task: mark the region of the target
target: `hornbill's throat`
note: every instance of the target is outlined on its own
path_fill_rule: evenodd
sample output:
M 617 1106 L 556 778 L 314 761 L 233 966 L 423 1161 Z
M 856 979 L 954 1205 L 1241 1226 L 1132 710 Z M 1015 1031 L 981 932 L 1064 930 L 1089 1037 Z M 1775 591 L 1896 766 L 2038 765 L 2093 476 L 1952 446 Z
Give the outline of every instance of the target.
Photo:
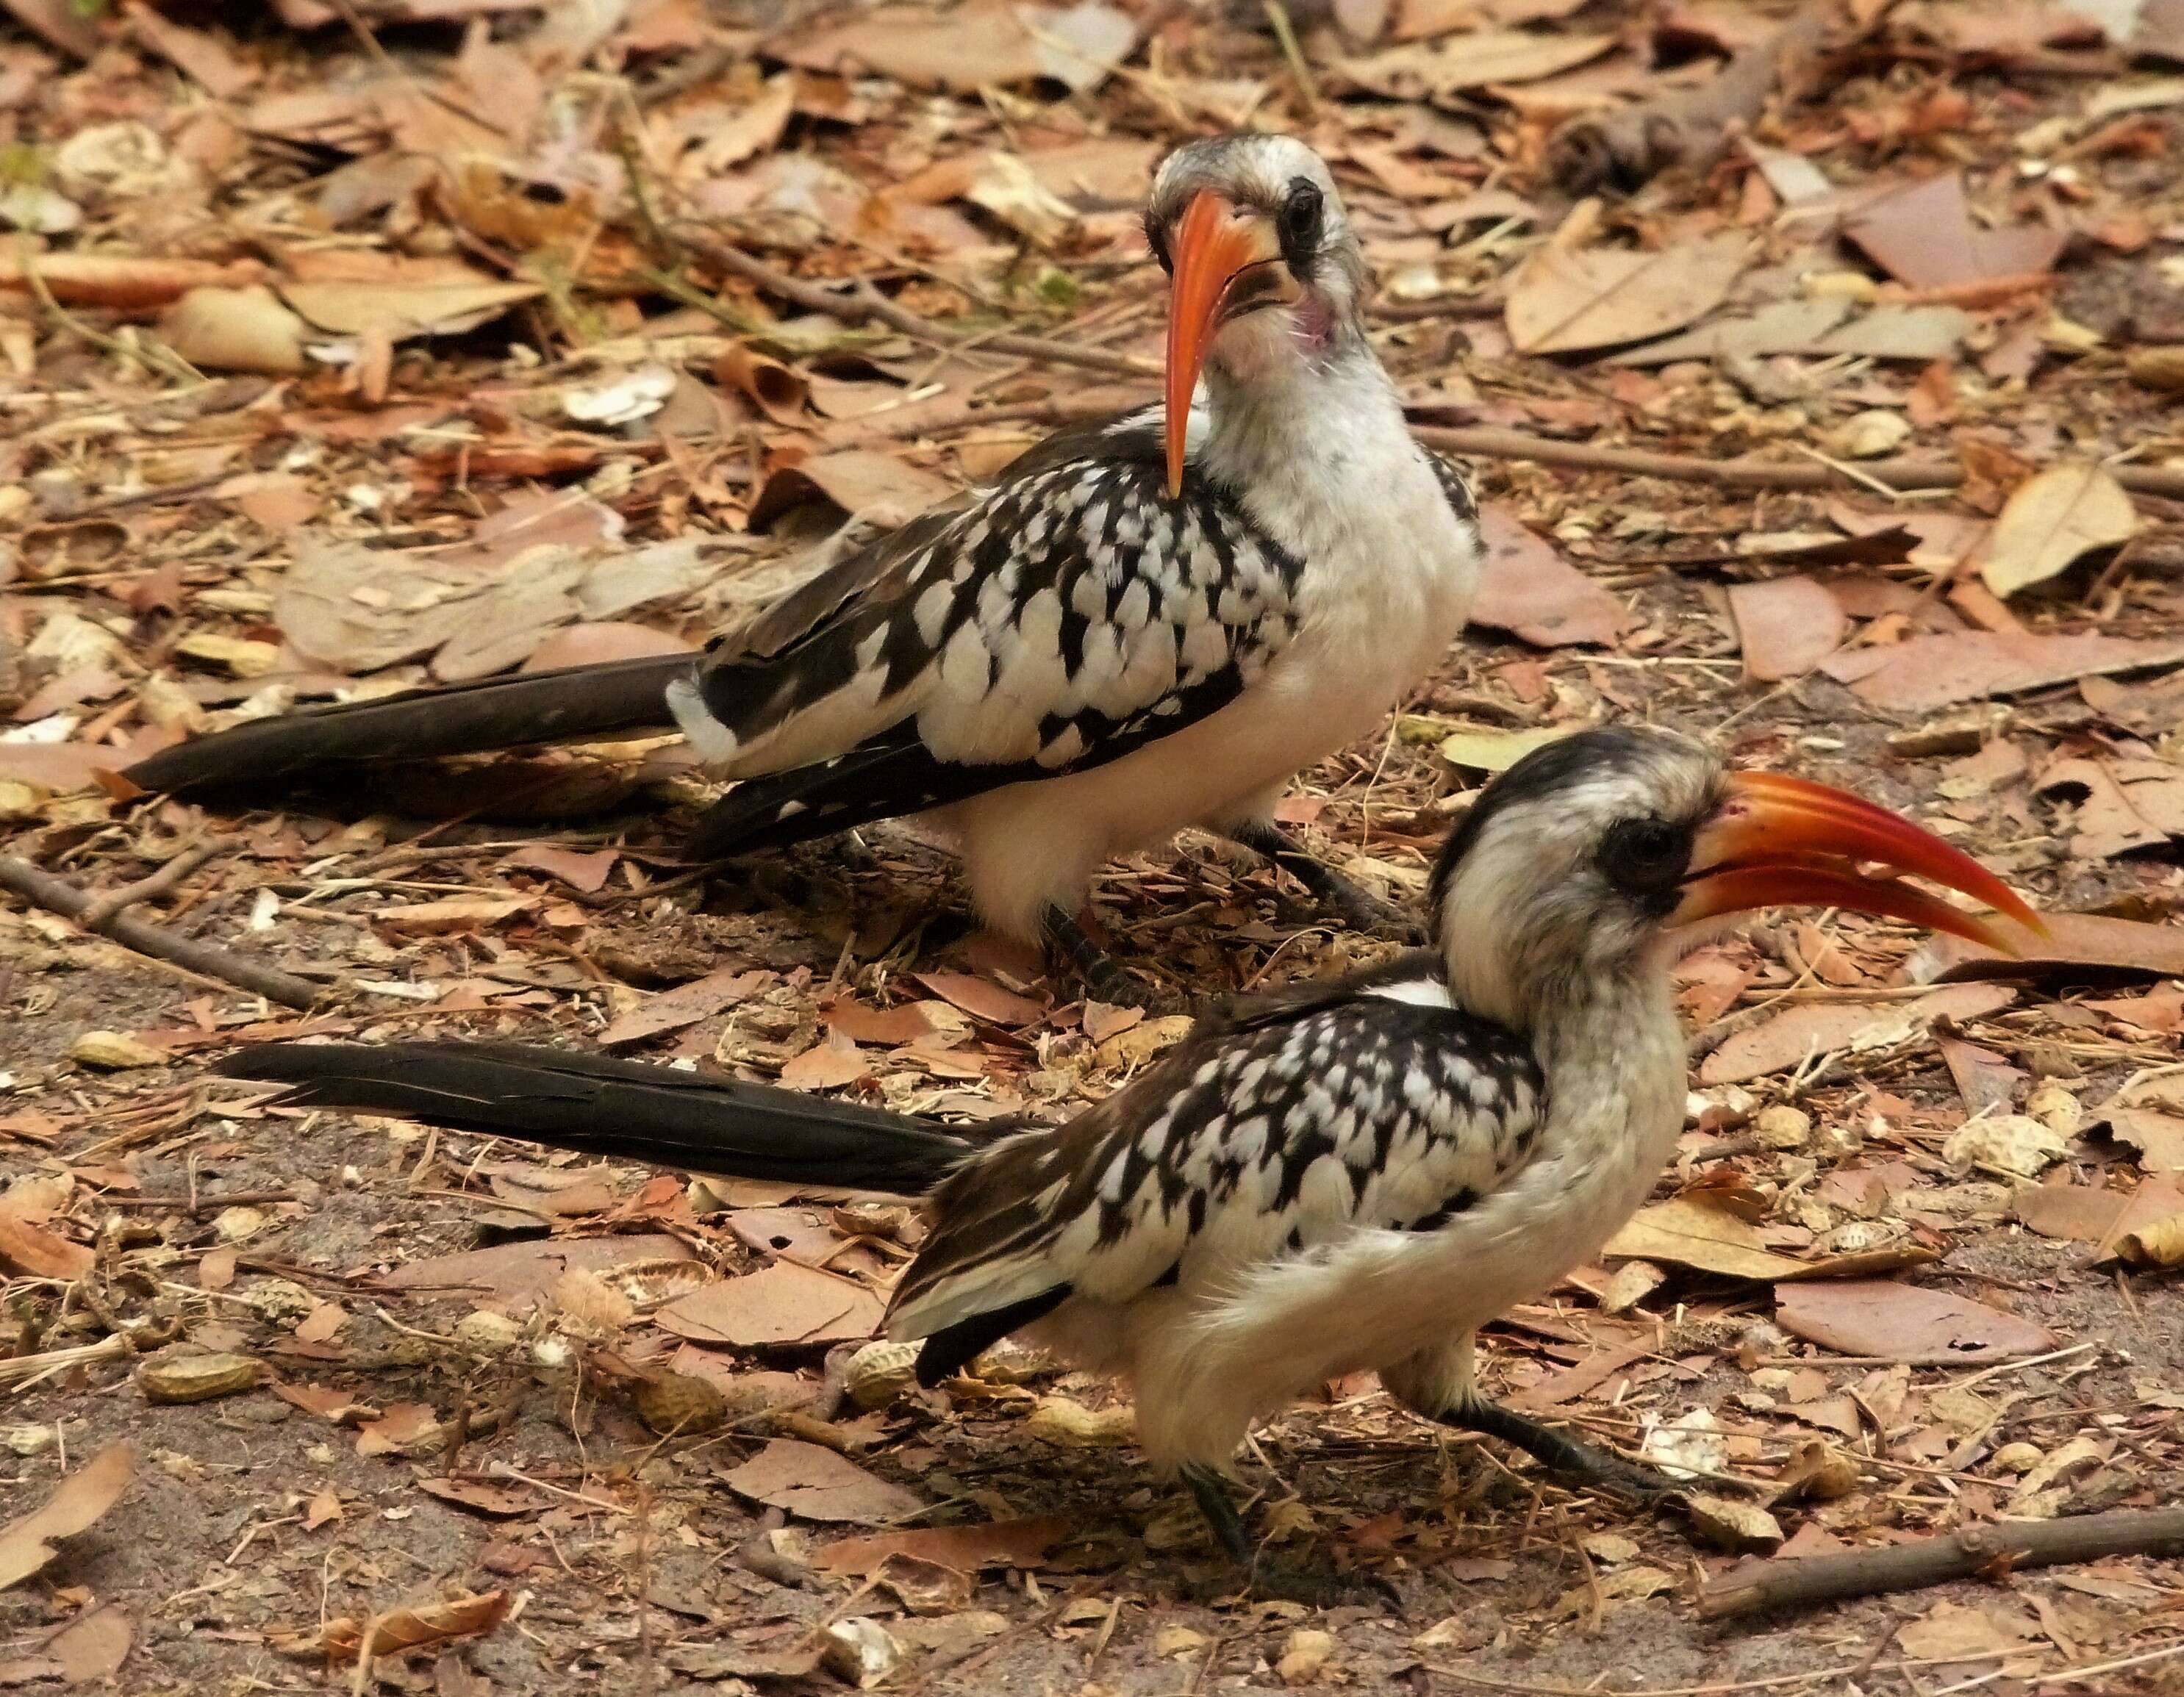
M 1165 363 L 1167 492 L 1172 499 L 1182 491 L 1190 405 L 1209 348 L 1223 322 L 1262 306 L 1294 302 L 1302 292 L 1283 262 L 1279 238 L 1272 221 L 1263 214 L 1238 208 L 1224 196 L 1210 190 L 1198 192 L 1178 222 L 1172 242 L 1173 279 Z
M 1807 780 L 1765 772 L 1743 772 L 1729 778 L 1730 799 L 1698 832 L 1683 899 L 1669 918 L 1676 925 L 1773 904 L 1825 905 L 1888 917 L 1954 934 L 2012 954 L 2021 949 L 2004 929 L 1914 886 L 1859 872 L 1860 864 L 1876 863 L 1894 871 L 1914 874 L 1982 900 L 2036 932 L 2048 930 L 2042 918 L 2001 881 L 1966 854 L 1908 821 L 1855 795 Z

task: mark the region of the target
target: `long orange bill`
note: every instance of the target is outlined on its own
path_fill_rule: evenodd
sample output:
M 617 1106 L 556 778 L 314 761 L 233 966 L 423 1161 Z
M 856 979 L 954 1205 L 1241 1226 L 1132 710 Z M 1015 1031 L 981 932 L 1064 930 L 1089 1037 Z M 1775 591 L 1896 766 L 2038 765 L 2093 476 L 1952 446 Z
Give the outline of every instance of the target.
M 2045 934 L 2042 917 L 1996 876 L 1966 854 L 1912 822 L 1852 793 L 1807 780 L 1762 771 L 1733 775 L 1729 802 L 1700 832 L 1693 860 L 1697 868 L 1672 920 L 1679 924 L 1773 904 L 1827 905 L 1890 917 L 1963 937 L 2008 954 L 2021 952 L 2008 931 L 1914 886 L 1859 872 L 1861 864 L 1875 864 L 1925 878 L 1982 901 L 2031 930 Z
M 1173 277 L 1165 359 L 1165 436 L 1167 494 L 1173 499 L 1182 491 L 1190 406 L 1209 346 L 1217 329 L 1229 290 L 1240 274 L 1267 257 L 1252 226 L 1222 195 L 1204 190 L 1195 198 L 1178 222 L 1172 243 Z

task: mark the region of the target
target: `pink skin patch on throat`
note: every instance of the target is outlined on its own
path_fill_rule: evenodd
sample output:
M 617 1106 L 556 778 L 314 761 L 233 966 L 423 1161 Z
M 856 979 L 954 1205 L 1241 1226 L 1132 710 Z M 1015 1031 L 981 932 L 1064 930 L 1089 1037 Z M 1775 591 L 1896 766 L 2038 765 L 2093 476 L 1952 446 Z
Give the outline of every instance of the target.
M 1292 337 L 1310 353 L 1323 353 L 1333 341 L 1334 315 L 1329 302 L 1316 292 L 1306 293 L 1291 309 Z

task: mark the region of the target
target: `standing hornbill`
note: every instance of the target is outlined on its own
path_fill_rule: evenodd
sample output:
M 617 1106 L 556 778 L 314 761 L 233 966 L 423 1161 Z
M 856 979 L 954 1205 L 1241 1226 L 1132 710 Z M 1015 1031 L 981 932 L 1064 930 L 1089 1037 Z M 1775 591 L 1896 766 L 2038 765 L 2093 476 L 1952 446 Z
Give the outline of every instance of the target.
M 1145 222 L 1153 252 L 1172 279 L 1164 405 L 1056 435 L 1022 454 L 966 506 L 931 513 L 847 557 L 692 660 L 650 657 L 426 691 L 248 724 L 148 758 L 125 776 L 154 792 L 250 784 L 354 759 L 413 759 L 679 725 L 713 775 L 742 781 L 698 825 L 692 852 L 708 860 L 808 839 L 880 819 L 934 810 L 960 845 L 974 906 L 998 930 L 1056 944 L 1098 988 L 1119 982 L 1077 919 L 1100 863 L 1202 825 L 1276 860 L 1355 924 L 1373 923 L 1384 910 L 1305 851 L 1273 816 L 1291 776 L 1368 732 L 1436 664 L 1465 620 L 1481 561 L 1474 504 L 1460 475 L 1415 442 L 1364 329 L 1367 270 L 1358 239 L 1324 161 L 1286 136 L 1239 135 L 1190 143 L 1157 171 Z
M 267 1045 L 226 1058 L 221 1074 L 291 1084 L 286 1102 L 373 1112 L 694 1171 L 922 1196 L 931 1229 L 891 1299 L 889 1335 L 924 1341 L 917 1373 L 932 1385 L 1016 1331 L 1082 1365 L 1131 1379 L 1147 1460 L 1184 1479 L 1226 1550 L 1248 1567 L 1254 1551 L 1225 1480 L 1249 1426 L 1326 1379 L 1374 1368 L 1395 1398 L 1427 1418 L 1498 1437 L 1588 1481 L 1658 1494 L 1666 1481 L 1483 1398 L 1474 1378 L 1473 1332 L 1591 1256 L 1655 1185 L 1685 1119 L 1686 1065 L 1667 967 L 1701 921 L 1774 903 L 1828 904 L 1999 942 L 1995 926 L 1919 887 L 1860 872 L 1869 862 L 1966 892 L 2036 927 L 2033 911 L 1974 860 L 1907 821 L 1848 793 L 1785 776 L 1730 771 L 1704 747 L 1660 732 L 1609 728 L 1575 735 L 1528 755 L 1482 793 L 1440 854 L 1430 887 L 1436 948 L 1339 982 L 1298 987 L 1207 1021 L 1138 1080 L 1067 1124 L 973 1138 L 944 1125 L 750 1084 L 512 1044 Z M 1329 1594 L 1323 1576 L 1261 1574 L 1261 1582 L 1304 1597 Z

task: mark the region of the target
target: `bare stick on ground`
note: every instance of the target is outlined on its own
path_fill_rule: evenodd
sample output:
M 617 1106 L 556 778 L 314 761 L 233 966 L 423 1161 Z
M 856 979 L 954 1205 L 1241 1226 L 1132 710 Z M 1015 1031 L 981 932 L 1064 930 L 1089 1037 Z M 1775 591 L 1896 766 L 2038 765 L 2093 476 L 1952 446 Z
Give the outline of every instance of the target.
M 694 233 L 686 225 L 678 225 L 674 234 L 690 252 L 778 298 L 809 310 L 827 314 L 850 325 L 876 321 L 936 346 L 972 345 L 983 353 L 1018 357 L 1128 377 L 1159 377 L 1159 364 L 1139 357 L 1037 336 L 956 330 L 939 324 L 897 304 L 861 279 L 850 292 L 838 291 L 792 277 L 720 239 Z
M 1572 193 L 1590 193 L 1611 186 L 1633 190 L 1665 170 L 1680 164 L 1702 170 L 1724 151 L 1732 134 L 1756 119 L 1775 89 L 1799 81 L 1837 11 L 1829 0 L 1809 0 L 1778 32 L 1736 55 L 1713 78 L 1699 86 L 1610 111 L 1574 117 L 1558 129 L 1548 143 L 1544 168 L 1555 182 Z
M 2184 1552 L 2184 1508 L 2152 1511 L 2125 1511 L 2047 1522 L 2016 1522 L 1961 1529 L 1954 1533 L 1886 1547 L 1761 1563 L 1728 1573 L 1706 1585 L 1698 1594 L 1696 1611 L 1701 1618 L 1713 1619 L 1794 1605 L 1919 1588 L 1959 1578 L 2001 1576 L 2011 1571 L 2121 1555 L 2174 1555 Z
M 44 910 L 58 913 L 127 948 L 298 1010 L 309 1010 L 320 999 L 321 991 L 305 980 L 212 943 L 188 938 L 116 911 L 94 927 L 88 923 L 103 903 L 91 894 L 14 855 L 0 855 L 0 885 Z

